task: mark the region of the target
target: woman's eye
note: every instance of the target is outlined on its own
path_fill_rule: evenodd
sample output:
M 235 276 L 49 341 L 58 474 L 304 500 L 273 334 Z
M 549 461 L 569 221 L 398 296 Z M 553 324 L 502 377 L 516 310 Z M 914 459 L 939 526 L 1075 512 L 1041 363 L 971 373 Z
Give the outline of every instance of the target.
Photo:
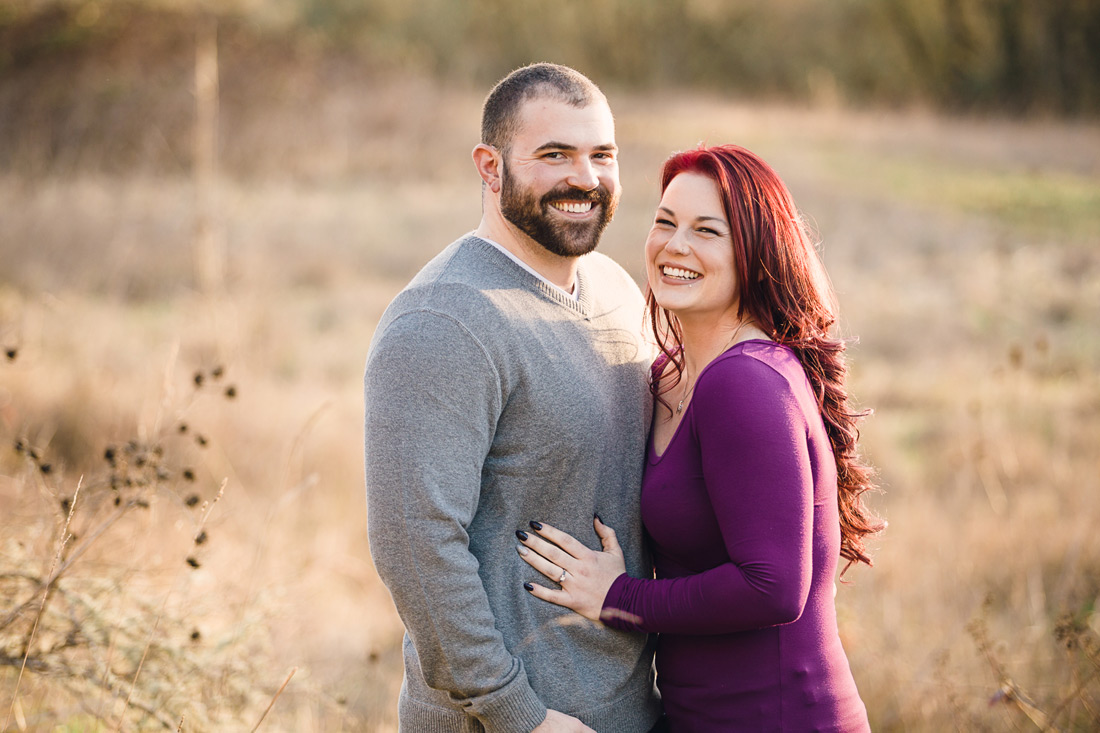
M 654 221 L 656 226 L 673 226 L 672 222 L 667 219 L 658 218 Z

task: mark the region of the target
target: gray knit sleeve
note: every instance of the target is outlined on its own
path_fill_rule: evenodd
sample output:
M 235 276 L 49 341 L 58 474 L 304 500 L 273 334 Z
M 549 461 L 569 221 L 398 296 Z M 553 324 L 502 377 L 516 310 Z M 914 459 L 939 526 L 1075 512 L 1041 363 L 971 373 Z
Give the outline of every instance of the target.
M 542 722 L 547 710 L 530 686 L 521 661 L 508 650 L 496 625 L 486 592 L 478 573 L 478 562 L 469 549 L 468 528 L 478 507 L 482 467 L 491 445 L 502 402 L 500 378 L 481 344 L 468 329 L 447 315 L 418 309 L 388 322 L 373 342 L 365 373 L 365 459 L 370 547 L 376 568 L 389 589 L 415 648 L 426 681 L 458 702 L 490 732 L 528 732 Z

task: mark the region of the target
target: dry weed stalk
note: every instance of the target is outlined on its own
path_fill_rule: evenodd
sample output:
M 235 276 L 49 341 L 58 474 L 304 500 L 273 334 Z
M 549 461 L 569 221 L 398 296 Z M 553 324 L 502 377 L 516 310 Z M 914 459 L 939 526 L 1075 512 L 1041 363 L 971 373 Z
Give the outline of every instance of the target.
M 59 563 L 65 548 L 70 538 L 69 530 L 83 478 L 82 476 L 74 492 L 58 544 L 58 548 L 53 560 L 49 575 L 49 579 L 45 584 L 41 602 L 25 644 L 21 663 L 12 698 L 12 703 L 4 722 L 3 729 L 7 729 L 8 725 L 17 705 L 19 688 L 25 671 L 31 648 L 35 635 L 49 599 L 50 593 L 58 577 L 57 571 Z
M 259 728 L 265 718 L 275 704 L 279 697 L 285 689 L 296 672 L 298 668 L 294 667 L 290 671 L 283 683 L 276 692 L 260 717 L 255 726 L 251 729 L 251 733 L 255 733 Z
M 5 731 L 14 715 L 22 731 L 30 718 L 61 722 L 89 717 L 116 730 L 184 730 L 185 718 L 189 730 L 246 730 L 264 702 L 257 681 L 265 678 L 266 641 L 260 632 L 262 611 L 254 601 L 234 629 L 205 637 L 198 627 L 217 624 L 224 609 L 216 601 L 186 596 L 186 575 L 198 569 L 209 539 L 207 523 L 228 485 L 224 479 L 215 497 L 204 500 L 192 485 L 199 481 L 187 461 L 189 452 L 202 451 L 212 440 L 179 419 L 149 440 L 135 439 L 105 448 L 101 458 L 107 464 L 68 496 L 61 475 L 46 459 L 47 450 L 21 438 L 11 443 L 29 470 L 8 479 L 25 489 L 37 481 L 40 491 L 19 491 L 19 510 L 37 518 L 34 522 L 11 523 L 0 538 L 0 668 L 18 669 L 3 726 Z M 182 555 L 170 579 L 139 559 L 133 534 L 145 513 L 145 531 L 159 538 L 172 513 L 193 524 L 189 547 L 182 550 L 162 540 L 167 557 Z M 43 544 L 35 541 L 36 529 L 51 522 L 59 507 L 62 511 L 61 534 L 47 572 L 35 571 L 36 566 L 46 566 Z M 134 562 L 124 571 L 112 562 L 112 552 L 130 543 Z M 194 374 L 195 394 L 209 381 L 221 380 L 223 368 Z M 236 397 L 235 385 L 220 392 L 225 399 Z M 36 684 L 23 693 L 25 675 Z M 168 515 L 159 509 L 168 503 Z
M 1096 730 L 1100 725 L 1100 708 L 1094 700 L 1100 692 L 1100 639 L 1092 629 L 1075 616 L 1067 614 L 1054 625 L 1053 637 L 1066 651 L 1065 666 L 1072 680 L 1067 689 L 1042 701 L 1026 692 L 1011 676 L 990 635 L 988 621 L 992 605 L 991 599 L 987 598 L 980 613 L 970 623 L 967 628 L 979 651 L 991 668 L 999 686 L 989 701 L 990 706 L 1003 703 L 1018 711 L 1041 731 L 1055 733 L 1070 730 Z

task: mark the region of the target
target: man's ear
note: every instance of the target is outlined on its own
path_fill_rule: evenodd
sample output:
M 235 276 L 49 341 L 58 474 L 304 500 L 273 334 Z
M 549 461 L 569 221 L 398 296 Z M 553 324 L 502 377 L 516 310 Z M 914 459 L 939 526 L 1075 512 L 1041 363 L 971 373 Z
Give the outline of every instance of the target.
M 499 193 L 501 189 L 501 167 L 502 163 L 499 151 L 495 148 L 480 142 L 472 151 L 472 157 L 476 168 L 484 183 L 495 193 Z

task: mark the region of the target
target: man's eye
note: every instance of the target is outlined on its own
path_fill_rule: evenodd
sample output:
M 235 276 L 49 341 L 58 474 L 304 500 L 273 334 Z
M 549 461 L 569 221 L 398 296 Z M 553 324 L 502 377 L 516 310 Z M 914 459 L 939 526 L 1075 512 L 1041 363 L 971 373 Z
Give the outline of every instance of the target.
M 564 157 L 563 153 L 555 151 L 556 152 L 547 152 L 542 156 L 546 159 L 560 159 Z

